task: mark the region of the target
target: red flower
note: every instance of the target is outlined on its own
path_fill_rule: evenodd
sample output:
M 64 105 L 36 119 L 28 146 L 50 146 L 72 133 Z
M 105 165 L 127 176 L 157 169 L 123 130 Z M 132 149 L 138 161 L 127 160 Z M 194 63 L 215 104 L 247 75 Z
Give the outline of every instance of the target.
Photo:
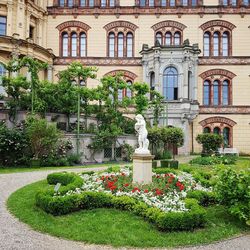
M 114 185 L 115 182 L 108 181 L 107 186 L 108 184 L 109 189 L 110 188 Z
M 148 193 L 149 192 L 147 188 L 146 190 L 145 188 L 144 193 Z
M 116 189 L 118 187 L 114 186 L 111 186 L 110 189 L 112 191 Z
M 172 183 L 173 181 L 172 177 L 171 179 L 170 177 L 168 180 L 168 183 Z
M 125 173 L 121 173 L 121 176 L 125 176 Z
M 156 189 L 155 193 L 156 191 L 156 195 L 162 195 L 163 193 L 161 190 L 157 189 Z
M 128 187 L 129 185 L 129 183 L 125 183 L 124 186 L 124 187 Z
M 140 189 L 136 187 L 132 190 L 133 193 L 137 191 L 140 192 Z
M 180 191 L 184 190 L 184 185 L 182 183 L 179 187 Z

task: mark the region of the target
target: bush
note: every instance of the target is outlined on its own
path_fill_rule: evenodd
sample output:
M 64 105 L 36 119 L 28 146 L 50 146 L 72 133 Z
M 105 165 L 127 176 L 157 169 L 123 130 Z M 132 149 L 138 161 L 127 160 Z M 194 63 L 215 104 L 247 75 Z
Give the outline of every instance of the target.
M 10 128 L 12 129 L 7 128 L 5 124 L 1 123 L 0 124 L 0 164 L 4 166 L 28 165 L 29 161 L 32 156 L 32 154 L 30 150 L 30 144 L 28 139 L 25 133 L 25 131 L 22 127 Z
M 237 160 L 237 156 L 233 155 L 226 155 L 222 156 L 215 156 L 199 157 L 195 158 L 190 161 L 190 164 L 205 165 L 210 165 L 221 164 L 230 165 L 235 164 Z
M 169 164 L 170 168 L 178 169 L 179 163 L 178 161 L 174 160 L 169 162 L 171 163 Z
M 196 139 L 199 144 L 202 144 L 203 148 L 203 154 L 208 155 L 210 155 L 218 151 L 218 149 L 221 145 L 223 142 L 223 138 L 221 135 L 209 133 L 203 133 L 205 134 L 201 134 L 197 135 Z
M 152 171 L 155 172 L 157 174 L 164 174 L 171 173 L 175 174 L 178 172 L 176 170 L 168 168 L 157 168 Z
M 152 168 L 157 168 L 157 161 L 155 160 L 153 161 L 152 162 Z
M 208 192 L 199 190 L 195 190 L 193 191 L 189 191 L 187 194 L 187 198 L 193 198 L 199 201 L 199 205 L 206 207 L 213 204 L 217 203 L 217 198 L 214 192 Z
M 162 159 L 172 159 L 172 155 L 171 152 L 166 150 L 166 151 L 163 152 L 161 158 Z
M 161 168 L 168 168 L 170 165 L 170 161 L 168 160 L 162 160 L 160 161 L 161 165 Z
M 228 206 L 230 213 L 236 216 L 242 220 L 245 220 L 248 225 L 250 225 L 250 178 L 249 171 L 237 173 L 236 171 L 231 168 L 229 168 L 223 171 L 222 171 L 216 184 L 215 189 L 217 195 L 220 202 L 225 205 Z
M 143 217 L 156 225 L 159 229 L 171 231 L 182 230 L 191 230 L 195 228 L 203 226 L 206 222 L 206 211 L 198 205 L 198 201 L 190 199 L 186 199 L 186 205 L 189 210 L 186 212 L 164 212 L 159 209 L 154 207 L 150 207 L 144 203 L 133 198 L 132 197 L 124 196 L 117 197 L 110 194 L 99 192 L 85 192 L 78 194 L 74 194 L 62 196 L 54 196 L 53 190 L 46 190 L 48 191 L 38 192 L 36 196 L 36 205 L 48 213 L 55 215 L 61 215 L 82 209 L 91 209 L 105 207 L 113 207 L 117 209 L 130 211 L 135 214 Z M 79 184 L 72 186 L 77 182 L 80 177 L 74 174 L 62 173 L 56 173 L 48 176 L 49 183 L 54 184 L 60 181 L 66 185 L 64 190 L 74 190 Z
M 130 162 L 132 161 L 132 157 L 135 150 L 132 146 L 126 143 L 121 146 L 122 154 L 122 159 L 125 161 Z

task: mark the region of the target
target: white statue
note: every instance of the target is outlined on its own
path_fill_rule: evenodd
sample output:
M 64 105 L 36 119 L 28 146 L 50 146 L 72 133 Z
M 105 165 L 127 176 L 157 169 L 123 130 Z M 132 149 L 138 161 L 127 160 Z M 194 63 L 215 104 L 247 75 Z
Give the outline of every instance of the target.
M 137 122 L 136 122 L 135 126 L 135 130 L 138 132 L 139 136 L 138 138 L 139 148 L 138 147 L 135 151 L 135 153 L 140 154 L 150 154 L 150 151 L 148 149 L 149 144 L 149 140 L 147 138 L 148 132 L 146 128 L 146 123 L 142 115 L 141 114 L 137 114 L 135 118 Z

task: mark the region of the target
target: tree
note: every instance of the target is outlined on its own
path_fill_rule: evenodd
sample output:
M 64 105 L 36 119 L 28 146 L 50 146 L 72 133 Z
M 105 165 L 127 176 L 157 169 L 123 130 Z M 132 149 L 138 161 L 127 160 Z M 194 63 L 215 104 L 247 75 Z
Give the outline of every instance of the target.
M 164 97 L 158 92 L 154 90 L 150 91 L 150 92 L 152 99 L 150 102 L 150 105 L 149 105 L 152 110 L 154 119 L 153 121 L 153 125 L 156 126 L 159 124 L 159 119 L 161 114 L 164 109 L 163 103 L 162 102 L 164 99 Z
M 147 95 L 149 92 L 149 88 L 147 84 L 145 83 L 134 83 L 132 88 L 133 90 L 134 96 L 133 100 L 135 104 L 136 112 L 136 114 L 143 114 L 144 111 L 147 110 L 147 109 L 149 105 L 149 101 Z
M 205 134 L 201 134 L 197 135 L 196 139 L 199 144 L 202 144 L 203 149 L 202 151 L 203 155 L 210 155 L 217 152 L 219 147 L 221 146 L 223 142 L 223 138 L 221 135 L 209 133 L 203 133 Z
M 160 144 L 162 141 L 162 128 L 160 128 L 156 126 L 153 127 L 148 129 L 148 140 L 150 141 L 151 145 L 152 152 L 155 154 L 157 153 L 156 150 L 157 149 L 158 149 Z

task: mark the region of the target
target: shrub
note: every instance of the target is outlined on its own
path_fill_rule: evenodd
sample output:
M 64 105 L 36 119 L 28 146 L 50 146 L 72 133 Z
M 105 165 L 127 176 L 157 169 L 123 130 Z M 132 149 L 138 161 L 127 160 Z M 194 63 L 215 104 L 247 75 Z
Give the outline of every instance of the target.
M 162 160 L 160 162 L 161 164 L 161 168 L 168 168 L 170 164 L 170 161 L 168 160 Z
M 243 220 L 245 220 L 248 225 L 250 225 L 250 188 L 250 178 L 249 171 L 237 173 L 236 171 L 231 168 L 229 168 L 223 171 L 222 171 L 216 184 L 215 189 L 218 196 L 219 201 L 224 205 L 228 206 L 230 213 L 234 215 Z
M 157 174 L 164 174 L 171 173 L 175 174 L 178 172 L 176 170 L 168 168 L 157 168 L 152 171 L 155 172 Z
M 215 156 L 199 157 L 195 158 L 190 161 L 190 164 L 204 165 L 208 165 L 223 164 L 228 165 L 235 164 L 237 160 L 237 156 L 233 155 L 226 155 L 222 156 Z
M 221 145 L 223 141 L 223 137 L 221 135 L 209 133 L 203 133 L 205 134 L 201 134 L 197 135 L 196 139 L 199 144 L 202 144 L 203 149 L 203 153 L 206 155 L 210 155 L 218 151 L 218 149 Z
M 12 129 L 7 128 L 5 124 L 1 123 L 0 126 L 0 164 L 6 166 L 8 166 L 27 165 L 32 155 L 30 148 L 29 140 L 28 139 L 23 128 L 21 127 L 17 128 L 19 127 L 11 128 Z
M 178 161 L 174 160 L 169 162 L 171 163 L 169 164 L 170 168 L 178 169 L 179 163 Z
M 132 161 L 132 157 L 135 150 L 134 149 L 132 146 L 126 143 L 121 146 L 122 154 L 122 159 L 125 161 L 131 162 Z
M 170 151 L 165 150 L 162 154 L 161 158 L 164 159 L 172 159 L 172 155 Z
M 157 161 L 155 159 L 152 163 L 152 168 L 157 168 Z
M 217 198 L 214 192 L 208 192 L 199 190 L 195 190 L 187 193 L 187 198 L 193 198 L 197 200 L 198 200 L 199 204 L 202 206 L 206 207 L 210 205 L 215 204 L 217 202 Z

